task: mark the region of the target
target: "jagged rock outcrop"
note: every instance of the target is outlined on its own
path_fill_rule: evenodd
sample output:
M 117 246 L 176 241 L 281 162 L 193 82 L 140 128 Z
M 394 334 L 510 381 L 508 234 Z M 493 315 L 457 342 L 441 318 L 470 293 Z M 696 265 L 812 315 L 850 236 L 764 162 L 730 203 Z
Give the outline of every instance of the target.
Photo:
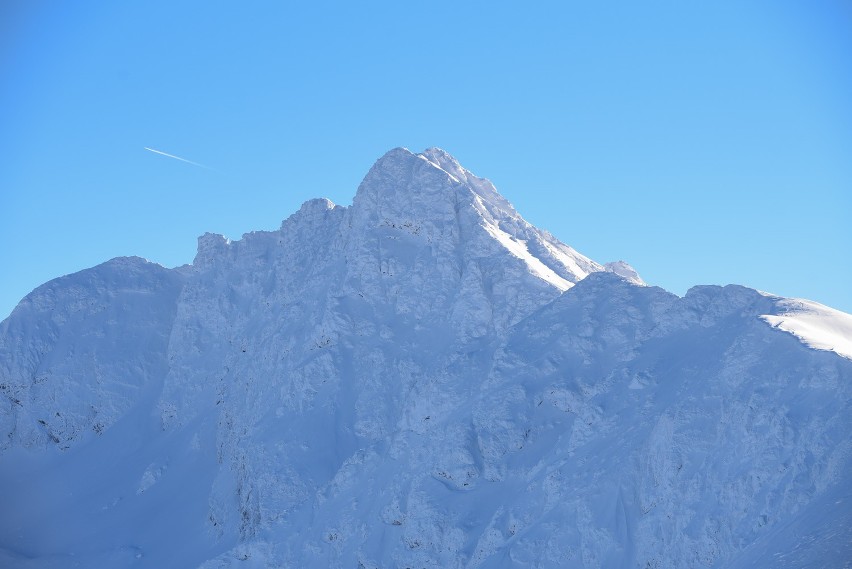
M 852 317 L 809 303 L 805 328 L 787 302 L 740 286 L 693 288 L 683 299 L 644 283 L 628 263 L 597 264 L 525 221 L 488 181 L 474 176 L 439 148 L 419 154 L 395 148 L 373 165 L 348 208 L 323 200 L 308 201 L 275 231 L 252 232 L 235 241 L 206 233 L 193 264 L 170 270 L 137 258 L 119 259 L 45 284 L 26 297 L 0 328 L 0 563 L 11 566 L 244 567 L 721 567 L 784 558 L 801 564 L 839 565 L 852 543 L 846 494 L 850 481 L 852 363 L 834 337 L 806 346 L 815 326 L 845 330 Z M 810 543 L 797 544 L 788 537 L 812 525 L 816 507 L 826 512 Z

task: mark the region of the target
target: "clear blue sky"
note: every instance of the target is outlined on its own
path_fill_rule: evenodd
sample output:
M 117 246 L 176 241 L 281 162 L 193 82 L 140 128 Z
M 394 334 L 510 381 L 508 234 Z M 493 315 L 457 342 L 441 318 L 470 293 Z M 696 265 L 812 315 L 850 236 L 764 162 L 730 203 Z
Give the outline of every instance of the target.
M 490 178 L 524 216 L 597 261 L 628 260 L 647 281 L 682 295 L 691 285 L 738 283 L 788 296 L 804 296 L 852 313 L 852 4 L 844 1 L 598 2 L 268 2 L 66 2 L 9 0 L 0 9 L 0 319 L 23 297 L 41 282 L 123 255 L 139 255 L 170 267 L 192 261 L 197 236 L 208 230 L 236 238 L 250 230 L 275 228 L 306 199 L 322 196 L 349 205 L 362 175 L 391 147 L 443 147 L 478 175 Z M 208 166 L 208 170 L 148 152 L 146 145 Z

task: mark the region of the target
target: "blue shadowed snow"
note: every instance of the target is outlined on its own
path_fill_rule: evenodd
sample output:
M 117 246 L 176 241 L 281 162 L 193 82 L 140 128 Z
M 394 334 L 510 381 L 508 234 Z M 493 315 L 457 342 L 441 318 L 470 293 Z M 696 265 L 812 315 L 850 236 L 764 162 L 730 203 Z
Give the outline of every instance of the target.
M 809 307 L 803 321 L 786 301 L 740 286 L 692 288 L 683 298 L 646 285 L 626 263 L 602 266 L 525 222 L 492 187 L 436 148 L 419 155 L 397 148 L 375 163 L 348 209 L 322 199 L 308 202 L 276 231 L 249 233 L 236 242 L 205 234 L 193 265 L 172 270 L 134 258 L 121 258 L 38 287 L 0 326 L 0 565 L 12 567 L 120 566 L 125 567 L 658 567 L 843 566 L 849 556 L 852 362 L 823 345 L 814 350 L 793 334 L 841 329 L 847 315 Z M 793 333 L 779 329 L 769 315 L 793 319 Z

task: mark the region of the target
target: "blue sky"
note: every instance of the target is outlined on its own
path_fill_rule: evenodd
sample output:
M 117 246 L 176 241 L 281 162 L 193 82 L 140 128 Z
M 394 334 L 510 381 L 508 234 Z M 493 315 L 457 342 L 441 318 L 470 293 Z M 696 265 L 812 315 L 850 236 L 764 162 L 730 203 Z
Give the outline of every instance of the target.
M 274 229 L 306 199 L 322 196 L 349 205 L 361 178 L 376 159 L 391 147 L 443 147 L 475 173 L 491 179 L 524 216 L 598 262 L 626 259 L 650 282 L 682 295 L 691 285 L 738 283 L 788 296 L 806 297 L 852 313 L 852 5 L 845 1 L 783 2 L 456 2 L 268 3 L 180 2 L 75 3 L 19 0 L 0 6 L 0 240 L 0 318 L 33 288 L 50 279 L 123 255 L 139 255 L 170 267 L 192 261 L 197 236 L 208 230 L 236 238 L 253 229 Z M 206 169 L 148 152 L 149 146 L 211 167 Z

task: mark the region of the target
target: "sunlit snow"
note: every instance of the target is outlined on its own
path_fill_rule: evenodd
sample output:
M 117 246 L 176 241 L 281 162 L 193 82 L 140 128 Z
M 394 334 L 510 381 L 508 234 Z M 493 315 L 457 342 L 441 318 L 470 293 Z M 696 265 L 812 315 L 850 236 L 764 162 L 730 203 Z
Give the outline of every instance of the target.
M 780 299 L 776 305 L 778 313 L 770 315 L 762 315 L 763 319 L 773 326 L 791 333 L 810 346 L 818 349 L 833 351 L 852 360 L 852 315 L 834 309 L 812 301 L 801 299 Z
M 201 236 L 193 264 L 170 270 L 136 257 L 120 258 L 49 282 L 30 293 L 0 325 L 0 566 L 5 568 L 132 567 L 532 568 L 842 567 L 852 559 L 852 363 L 849 359 L 850 316 L 807 301 L 779 299 L 742 286 L 695 286 L 683 298 L 644 283 L 628 263 L 598 264 L 526 222 L 486 179 L 475 177 L 444 151 L 393 149 L 375 163 L 348 207 L 311 199 L 273 231 L 256 231 L 232 241 L 214 233 Z

